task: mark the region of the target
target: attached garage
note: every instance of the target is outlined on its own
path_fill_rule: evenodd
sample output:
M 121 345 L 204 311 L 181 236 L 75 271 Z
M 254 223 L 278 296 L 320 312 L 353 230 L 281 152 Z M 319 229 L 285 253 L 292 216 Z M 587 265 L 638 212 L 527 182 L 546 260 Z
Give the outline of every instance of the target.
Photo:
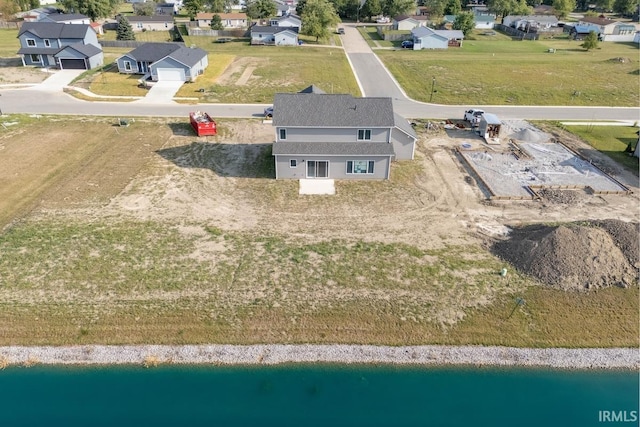
M 87 69 L 86 63 L 84 59 L 65 59 L 61 58 L 60 61 L 60 68 L 63 69 Z
M 158 81 L 186 81 L 186 78 L 184 69 L 174 68 L 158 68 L 157 71 Z

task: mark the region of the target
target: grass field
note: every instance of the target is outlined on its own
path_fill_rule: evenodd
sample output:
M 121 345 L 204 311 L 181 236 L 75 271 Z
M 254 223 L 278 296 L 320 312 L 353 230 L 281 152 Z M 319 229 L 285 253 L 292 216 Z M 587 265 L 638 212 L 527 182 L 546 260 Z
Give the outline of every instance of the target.
M 418 51 L 406 50 L 388 51 L 380 50 L 376 51 L 410 97 L 425 102 L 430 100 L 432 78 L 437 79 L 433 103 L 458 104 L 568 105 L 636 106 L 640 104 L 640 91 L 638 46 L 630 43 L 600 43 L 601 48 L 587 52 L 579 46 L 579 42 L 566 40 L 516 41 L 476 36 L 477 40 L 466 40 L 461 48 L 451 48 L 443 51 L 429 50 Z M 555 53 L 549 53 L 548 49 L 555 49 Z
M 20 43 L 17 37 L 18 31 L 15 29 L 0 29 L 0 57 L 5 58 L 18 57 L 17 53 L 20 48 Z
M 493 344 L 516 346 L 638 346 L 638 288 L 600 290 L 588 293 L 566 293 L 546 288 L 512 270 L 505 279 L 497 273 L 505 265 L 474 239 L 433 246 L 417 237 L 421 230 L 410 228 L 411 241 L 401 241 L 404 214 L 429 183 L 422 162 L 394 163 L 391 182 L 344 183 L 333 198 L 299 197 L 294 182 L 273 180 L 273 162 L 266 144 L 239 144 L 259 128 L 244 120 L 221 123 L 219 136 L 208 140 L 195 139 L 185 119 L 140 119 L 127 128 L 118 128 L 112 118 L 10 117 L 19 124 L 2 129 L 0 168 L 0 254 L 0 345 L 53 345 L 99 343 L 272 343 Z M 438 212 L 454 205 L 442 194 L 432 207 Z M 417 226 L 438 220 L 416 210 Z M 373 234 L 387 216 L 391 220 L 389 233 Z M 432 240 L 455 233 L 454 229 L 428 234 Z M 523 297 L 527 303 L 513 312 L 515 297 Z M 353 217 L 354 205 L 366 216 Z M 366 204 L 374 191 L 377 204 Z
M 606 154 L 619 163 L 624 165 L 630 170 L 634 171 L 638 175 L 638 158 L 632 156 L 626 151 L 629 144 L 634 150 L 638 141 L 638 127 L 606 126 L 585 125 L 583 126 L 566 126 L 567 130 L 579 136 L 596 149 Z

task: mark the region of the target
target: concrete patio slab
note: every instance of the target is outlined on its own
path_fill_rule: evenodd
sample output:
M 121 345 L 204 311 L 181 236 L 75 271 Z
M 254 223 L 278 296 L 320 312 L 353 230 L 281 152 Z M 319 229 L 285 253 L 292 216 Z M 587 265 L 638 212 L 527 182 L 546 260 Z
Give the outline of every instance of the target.
M 333 179 L 301 179 L 299 182 L 299 195 L 335 195 L 335 183 Z

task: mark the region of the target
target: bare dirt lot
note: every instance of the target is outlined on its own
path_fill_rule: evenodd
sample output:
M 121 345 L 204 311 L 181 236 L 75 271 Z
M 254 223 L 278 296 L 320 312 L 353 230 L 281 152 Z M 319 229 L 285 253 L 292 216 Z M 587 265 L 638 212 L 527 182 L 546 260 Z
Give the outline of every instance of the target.
M 0 247 L 6 256 L 0 262 L 0 303 L 13 304 L 0 318 L 13 328 L 0 330 L 0 341 L 37 343 L 100 342 L 249 342 L 272 341 L 375 342 L 475 342 L 478 325 L 464 326 L 469 313 L 537 285 L 534 280 L 515 273 L 502 281 L 497 274 L 503 263 L 482 249 L 485 240 L 504 235 L 507 225 L 619 218 L 638 221 L 638 179 L 620 169 L 616 177 L 635 191 L 629 196 L 575 193 L 575 197 L 544 199 L 540 201 L 491 202 L 453 152 L 454 147 L 473 138 L 464 130 L 421 132 L 415 161 L 393 164 L 390 182 L 337 182 L 337 196 L 298 196 L 297 181 L 275 181 L 269 143 L 273 137 L 272 126 L 253 120 L 221 122 L 218 137 L 196 138 L 186 120 L 138 119 L 128 127 L 117 127 L 113 118 L 4 117 L 9 124 L 0 136 L 0 222 L 5 228 Z M 545 343 L 545 326 L 537 325 L 530 331 L 540 313 L 528 314 L 499 330 L 493 326 L 484 342 L 498 342 L 523 323 L 530 325 L 524 338 L 516 331 L 512 344 Z M 570 325 L 562 316 L 563 343 L 593 345 L 593 336 L 581 342 L 569 330 L 579 334 L 585 323 Z M 621 337 L 606 342 L 627 343 L 638 335 L 633 326 L 622 326 Z M 34 327 L 34 311 L 46 320 L 47 328 Z M 633 300 L 623 296 L 625 313 L 634 313 Z M 452 326 L 461 325 L 460 336 L 445 338 Z
M 44 70 L 30 67 L 23 67 L 20 58 L 0 58 L 0 85 L 7 84 L 18 84 L 39 83 L 45 80 L 49 76 Z

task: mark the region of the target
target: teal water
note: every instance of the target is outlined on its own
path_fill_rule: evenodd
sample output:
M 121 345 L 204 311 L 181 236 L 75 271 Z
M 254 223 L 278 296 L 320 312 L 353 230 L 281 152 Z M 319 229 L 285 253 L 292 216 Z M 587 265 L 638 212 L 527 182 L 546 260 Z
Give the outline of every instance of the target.
M 637 371 L 571 371 L 530 369 L 440 368 L 378 366 L 289 365 L 270 367 L 162 367 L 150 369 L 135 367 L 52 367 L 10 368 L 0 371 L 0 426 L 335 426 L 578 426 L 637 425 L 638 422 L 599 422 L 599 411 L 627 411 L 627 419 L 632 420 L 633 411 L 638 411 L 639 379 Z

